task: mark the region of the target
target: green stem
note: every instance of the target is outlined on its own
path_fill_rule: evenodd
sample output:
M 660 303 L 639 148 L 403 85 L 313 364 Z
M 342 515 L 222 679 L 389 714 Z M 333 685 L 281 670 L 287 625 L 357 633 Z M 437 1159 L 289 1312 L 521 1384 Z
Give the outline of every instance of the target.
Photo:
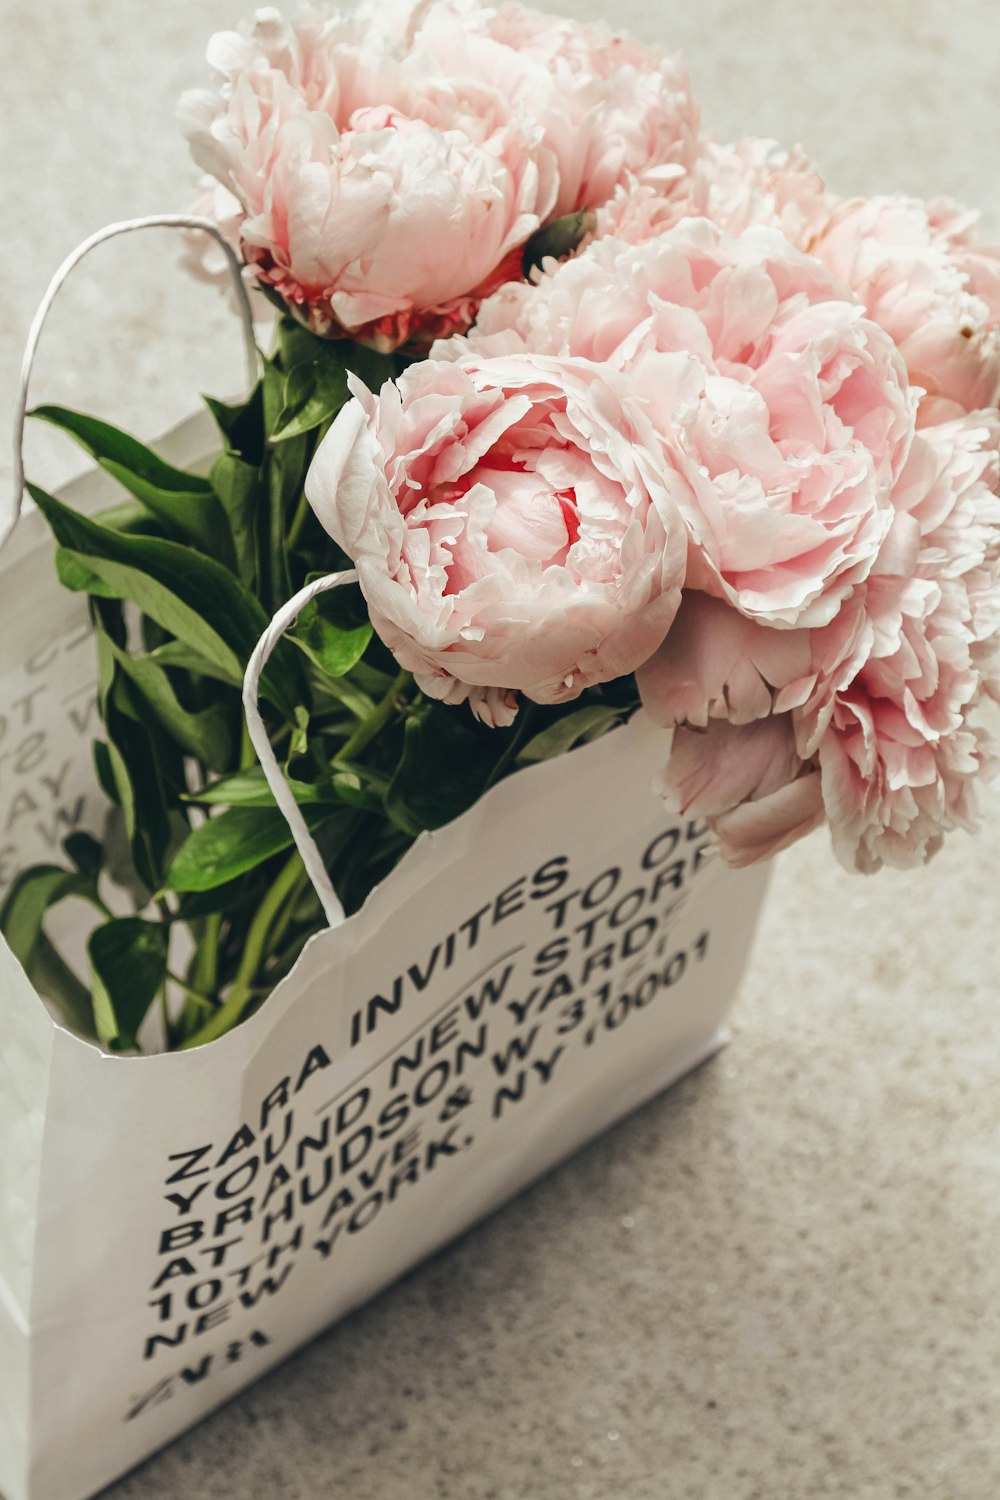
M 289 896 L 303 872 L 301 860 L 297 850 L 281 870 L 257 911 L 247 932 L 241 961 L 227 998 L 200 1030 L 181 1044 L 181 1050 L 187 1050 L 216 1039 L 237 1025 L 247 1005 L 254 977 L 265 955 L 268 935 L 285 899 Z
M 302 530 L 310 511 L 310 506 L 304 490 L 298 502 L 287 536 L 287 548 L 289 552 L 293 551 L 297 544 Z
M 251 740 L 247 723 L 245 718 L 241 718 L 241 736 L 238 765 L 238 769 L 246 769 L 255 765 L 257 757 Z
M 215 1011 L 216 1007 L 214 1002 L 206 995 L 195 989 L 192 985 L 168 969 L 167 978 L 176 985 L 192 1001 L 211 1012 Z
M 160 986 L 159 999 L 160 1012 L 166 1050 L 170 1050 L 173 1035 L 167 1000 L 167 988 L 165 983 Z M 168 977 L 171 977 L 168 970 Z
M 218 947 L 222 923 L 222 912 L 209 914 L 205 919 L 202 932 L 199 936 L 197 950 L 189 971 L 189 993 L 201 997 L 214 995 L 217 986 Z
M 309 878 L 303 866 L 297 879 L 289 891 L 282 910 L 277 915 L 268 937 L 268 952 L 272 954 L 279 950 L 293 916 L 296 905 L 302 893 L 309 884 Z
M 396 676 L 386 693 L 373 712 L 357 729 L 352 736 L 348 739 L 334 758 L 334 762 L 354 760 L 393 716 L 397 709 L 399 696 L 412 679 L 410 672 L 402 670 Z

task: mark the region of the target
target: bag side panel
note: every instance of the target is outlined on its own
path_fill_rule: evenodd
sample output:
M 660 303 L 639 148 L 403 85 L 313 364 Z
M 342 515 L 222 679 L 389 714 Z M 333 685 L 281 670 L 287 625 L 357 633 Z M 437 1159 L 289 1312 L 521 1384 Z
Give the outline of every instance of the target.
M 31 1348 L 29 1307 L 36 1235 L 43 1134 L 50 1075 L 55 1027 L 5 942 L 0 937 L 0 1491 L 11 1500 L 25 1500 L 29 1429 L 29 1399 Z

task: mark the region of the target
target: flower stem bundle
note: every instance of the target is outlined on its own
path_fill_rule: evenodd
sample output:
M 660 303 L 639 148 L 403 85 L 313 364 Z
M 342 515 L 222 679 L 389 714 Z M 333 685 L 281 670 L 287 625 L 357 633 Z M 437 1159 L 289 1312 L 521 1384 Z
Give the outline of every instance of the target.
M 274 327 L 258 385 L 241 405 L 210 401 L 219 450 L 208 474 L 187 473 L 93 416 L 42 406 L 33 415 L 66 431 L 122 488 L 120 503 L 90 518 L 29 486 L 54 535 L 60 583 L 88 598 L 96 645 L 101 726 L 93 761 L 109 806 L 103 838 L 72 834 L 62 864 L 27 868 L 11 887 L 0 920 L 14 954 L 72 1025 L 112 1048 L 202 1046 L 242 1022 L 290 970 L 324 915 L 244 727 L 240 690 L 247 662 L 275 612 L 312 580 L 353 567 L 359 582 L 312 598 L 272 655 L 259 684 L 268 735 L 346 911 L 355 911 L 421 832 L 446 824 L 506 775 L 612 730 L 642 705 L 664 732 L 660 791 L 678 811 L 708 819 L 723 856 L 737 866 L 768 857 L 825 823 L 841 862 L 862 872 L 926 861 L 952 829 L 976 827 L 978 792 L 995 760 L 979 711 L 1000 693 L 1000 256 L 956 205 L 905 198 L 836 199 L 804 156 L 753 139 L 722 146 L 705 134 L 682 66 L 626 38 L 508 4 L 436 1 L 282 19 L 273 10 L 210 43 L 213 87 L 185 96 L 181 117 L 197 164 L 212 177 L 205 205 L 228 233 Z M 51 907 L 82 899 L 97 918 L 78 974 L 45 925 Z

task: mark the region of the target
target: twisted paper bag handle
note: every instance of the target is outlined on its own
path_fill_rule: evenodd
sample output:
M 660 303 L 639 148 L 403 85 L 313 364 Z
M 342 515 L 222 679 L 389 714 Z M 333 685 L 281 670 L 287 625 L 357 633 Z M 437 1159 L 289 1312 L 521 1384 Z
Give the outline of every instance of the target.
M 193 215 L 154 215 L 109 224 L 86 238 L 68 255 L 51 278 L 30 326 L 23 356 L 13 430 L 13 493 L 11 517 L 0 535 L 0 546 L 10 536 L 21 514 L 24 490 L 24 463 L 23 450 L 29 386 L 40 337 L 58 291 L 79 262 L 97 246 L 117 236 L 155 227 L 205 231 L 223 250 L 235 291 L 244 337 L 248 389 L 252 389 L 258 377 L 258 351 L 254 333 L 252 311 L 238 255 L 213 220 Z M 333 888 L 320 853 L 272 750 L 258 706 L 258 691 L 261 672 L 281 636 L 292 625 L 303 607 L 320 593 L 357 580 L 354 570 L 319 579 L 301 590 L 277 612 L 252 654 L 244 678 L 243 699 L 248 731 L 275 801 L 285 818 L 330 926 L 337 926 L 345 920 L 344 909 Z

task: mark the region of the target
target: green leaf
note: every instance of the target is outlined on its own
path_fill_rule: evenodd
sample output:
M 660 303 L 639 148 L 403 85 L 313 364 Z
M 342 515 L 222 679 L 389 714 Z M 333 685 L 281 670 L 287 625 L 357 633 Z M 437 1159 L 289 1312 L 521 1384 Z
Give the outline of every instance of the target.
M 119 802 L 119 795 L 111 759 L 111 754 L 109 746 L 105 741 L 95 740 L 92 747 L 95 771 L 98 783 L 107 798 L 117 806 Z
M 265 543 L 267 549 L 269 600 L 274 609 L 292 594 L 288 541 L 291 517 L 302 499 L 306 474 L 311 456 L 311 443 L 307 436 L 283 443 L 270 451 L 268 463 L 269 506 L 266 513 L 270 522 Z
M 252 589 L 258 572 L 256 529 L 256 515 L 263 501 L 263 487 L 258 467 L 245 461 L 234 453 L 225 453 L 217 459 L 211 471 L 211 482 L 225 513 L 233 546 L 238 576 L 245 586 Z
M 100 467 L 138 499 L 157 520 L 171 532 L 192 543 L 211 556 L 217 556 L 224 544 L 225 524 L 221 508 L 214 493 L 161 490 L 111 460 L 100 460 Z
M 112 506 L 105 507 L 95 514 L 95 519 L 112 530 L 145 534 L 157 534 L 157 523 L 155 518 L 151 516 L 147 508 L 134 499 L 128 499 Z
M 272 441 L 279 443 L 312 431 L 336 415 L 349 398 L 346 368 L 332 359 L 322 355 L 292 367 L 286 379 L 283 394 L 283 403 L 276 420 Z
M 54 405 L 43 405 L 32 410 L 30 416 L 50 423 L 74 438 L 95 460 L 110 459 L 160 490 L 191 494 L 211 495 L 211 485 L 204 477 L 175 468 L 135 438 L 93 417 Z
M 62 546 L 57 546 L 55 552 L 55 563 L 57 576 L 63 587 L 73 592 L 82 592 L 99 597 L 111 599 L 120 597 L 116 589 L 108 584 L 91 569 L 78 554 Z
M 67 857 L 81 874 L 85 875 L 95 882 L 100 874 L 103 862 L 103 845 L 91 835 L 83 831 L 77 831 L 70 834 L 63 840 L 62 847 Z
M 386 786 L 385 778 L 365 767 L 338 766 L 328 781 L 316 783 L 303 782 L 286 776 L 286 781 L 297 803 L 304 806 L 328 805 L 340 803 L 369 810 L 380 810 Z M 197 804 L 239 807 L 274 808 L 276 804 L 261 767 L 255 766 L 217 779 L 198 791 L 186 794 L 184 800 Z
M 167 874 L 164 889 L 174 891 L 205 891 L 252 870 L 274 855 L 290 847 L 294 841 L 283 815 L 277 810 L 234 807 L 213 818 L 191 833 L 177 852 Z M 306 809 L 305 817 L 310 827 L 315 828 L 331 815 L 328 807 Z
M 179 894 L 175 916 L 175 921 L 186 922 L 195 921 L 210 915 L 224 915 L 229 923 L 238 919 L 240 908 L 246 906 L 254 897 L 253 883 L 239 877 L 231 882 L 227 882 L 205 891 Z
M 474 804 L 488 783 L 495 762 L 503 750 L 507 731 L 474 726 L 452 708 L 427 701 L 405 724 L 403 753 L 385 798 L 385 808 L 396 825 L 411 835 L 443 825 Z
M 261 606 L 225 567 L 189 548 L 167 540 L 118 534 L 76 513 L 37 486 L 29 485 L 29 491 L 51 526 L 60 544 L 78 554 L 78 560 L 121 598 L 131 600 L 162 627 L 225 672 L 227 681 L 241 685 L 244 665 L 269 621 Z M 287 717 L 294 717 L 296 677 L 287 680 L 291 656 L 280 649 L 262 677 L 262 691 Z
M 140 656 L 132 655 L 108 639 L 107 646 L 118 665 L 131 681 L 151 713 L 164 729 L 183 750 L 214 770 L 224 770 L 229 763 L 233 750 L 230 716 L 224 703 L 217 701 L 200 710 L 190 711 L 182 706 L 165 669 L 152 655 Z
M 95 418 L 57 406 L 41 406 L 30 414 L 55 426 L 75 439 L 102 468 L 140 501 L 148 511 L 169 528 L 190 538 L 210 553 L 218 549 L 222 516 L 211 485 L 205 478 L 175 468 L 134 438 Z
M 41 864 L 23 871 L 14 881 L 0 911 L 0 927 L 13 954 L 26 968 L 42 931 L 43 919 L 50 908 L 67 897 L 76 896 L 92 901 L 97 898 L 93 877 L 76 870 L 71 871 L 52 865 Z
M 325 675 L 316 684 L 317 696 L 325 695 L 343 704 L 354 717 L 363 723 L 375 712 L 376 705 L 373 699 L 346 676 L 338 678 Z
M 149 659 L 163 668 L 175 668 L 191 674 L 233 685 L 231 675 L 216 663 L 201 655 L 180 641 L 173 640 L 164 643 L 148 653 Z
M 186 794 L 185 800 L 200 804 L 236 807 L 275 808 L 275 802 L 262 768 L 255 766 L 219 778 L 197 791 Z M 288 784 L 298 802 L 303 805 L 336 802 L 336 795 L 331 786 L 316 785 L 288 779 Z
M 541 267 L 547 258 L 560 260 L 571 254 L 588 234 L 592 233 L 596 222 L 593 213 L 587 209 L 582 209 L 577 212 L 562 216 L 543 226 L 532 235 L 525 244 L 522 260 L 523 271 L 527 278 L 533 269 Z
M 352 371 L 371 389 L 376 391 L 396 374 L 396 365 L 392 358 L 351 342 L 334 343 L 306 335 L 309 343 L 303 342 L 302 331 L 292 329 L 282 333 L 279 352 L 282 365 L 287 371 L 283 392 L 283 402 L 275 420 L 272 441 L 279 443 L 314 430 L 334 418 L 350 397 L 346 375 Z
M 372 666 L 369 661 L 359 661 L 351 672 L 352 683 L 368 695 L 373 702 L 381 699 L 392 685 L 394 674 Z
M 621 721 L 623 715 L 621 710 L 603 705 L 591 705 L 572 712 L 556 721 L 531 739 L 520 751 L 517 757 L 518 762 L 530 763 L 543 761 L 564 753 L 578 743 L 590 741 L 599 737 Z
M 372 637 L 373 629 L 370 623 L 351 629 L 344 629 L 326 616 L 320 605 L 320 599 L 314 599 L 303 608 L 293 630 L 288 633 L 288 638 L 303 651 L 312 662 L 330 677 L 339 678 L 351 670 L 362 657 Z
M 256 469 L 262 463 L 264 454 L 264 432 L 262 394 L 262 384 L 259 380 L 249 398 L 244 402 L 230 405 L 207 396 L 203 398 L 231 452 Z
M 139 1029 L 167 976 L 168 930 L 166 925 L 132 917 L 112 919 L 95 930 L 88 943 L 88 956 L 90 961 L 94 1015 L 99 1038 L 106 1045 L 122 1050 L 135 1047 Z
M 110 777 L 114 800 L 121 809 L 137 876 L 151 892 L 159 887 L 169 854 L 177 841 L 177 789 L 183 784 L 183 765 L 180 752 L 148 723 L 149 714 L 117 661 L 110 637 L 102 630 L 97 633 L 100 707 L 108 738 L 103 770 Z
M 39 936 L 29 961 L 25 966 L 26 973 L 38 993 L 57 1005 L 68 1024 L 83 1035 L 95 1036 L 95 1028 L 91 995 L 87 988 L 63 959 L 43 931 Z

